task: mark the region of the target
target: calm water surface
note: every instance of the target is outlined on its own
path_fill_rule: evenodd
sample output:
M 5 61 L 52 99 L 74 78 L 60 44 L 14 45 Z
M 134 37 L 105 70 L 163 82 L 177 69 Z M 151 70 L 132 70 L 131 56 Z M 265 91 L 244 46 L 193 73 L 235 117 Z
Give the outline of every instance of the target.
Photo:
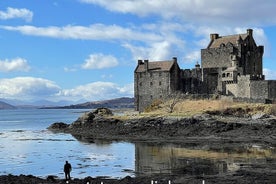
M 191 145 L 143 143 L 109 142 L 96 141 L 92 143 L 78 141 L 76 138 L 70 135 L 61 133 L 55 134 L 46 130 L 47 127 L 54 122 L 58 121 L 70 123 L 78 118 L 85 110 L 54 110 L 34 109 L 30 110 L 0 110 L 0 175 L 7 174 L 31 174 L 36 176 L 45 177 L 49 175 L 56 175 L 63 179 L 63 166 L 66 159 L 72 164 L 73 170 L 71 175 L 74 177 L 83 178 L 87 176 L 104 176 L 116 178 L 128 176 L 159 174 L 157 173 L 202 175 L 215 174 L 230 172 L 234 172 L 245 167 L 263 167 L 276 168 L 276 151 L 274 147 L 263 147 L 260 145 L 247 145 L 243 147 L 234 148 L 224 147 L 213 149 L 209 145 L 199 147 L 197 144 Z
M 95 176 L 123 177 L 127 175 L 132 175 L 135 161 L 134 144 L 121 142 L 112 144 L 103 142 L 91 143 L 78 142 L 75 138 L 68 134 L 55 134 L 45 129 L 54 122 L 59 121 L 70 123 L 78 118 L 85 110 L 61 110 L 29 109 L 27 110 L 0 110 L 0 175 L 7 174 L 30 174 L 44 177 L 48 175 L 56 175 L 63 178 L 63 165 L 66 159 L 71 163 L 73 167 L 72 176 L 78 177 Z

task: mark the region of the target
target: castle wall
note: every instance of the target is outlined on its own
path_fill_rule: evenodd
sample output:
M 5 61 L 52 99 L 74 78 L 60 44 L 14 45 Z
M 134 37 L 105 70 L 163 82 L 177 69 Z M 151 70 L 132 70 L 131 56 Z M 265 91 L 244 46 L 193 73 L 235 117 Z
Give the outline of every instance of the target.
M 181 90 L 181 77 L 180 79 L 181 72 L 179 66 L 176 64 L 174 64 L 170 72 L 169 71 L 170 77 L 169 75 L 170 79 L 170 91 L 168 92 L 174 92 L 180 90 Z
M 230 57 L 230 53 L 234 53 L 235 51 L 234 46 L 231 44 L 227 44 L 218 48 L 201 49 L 202 68 L 222 68 L 231 67 Z
M 181 70 L 181 83 L 182 81 L 181 90 L 185 93 L 191 93 L 193 94 L 198 93 L 202 93 L 202 70 L 199 68 L 195 68 L 193 69 L 189 69 Z
M 260 78 L 262 77 L 263 71 L 263 65 L 262 58 L 264 50 L 264 48 L 263 46 L 259 46 L 257 47 L 253 38 L 249 38 L 244 41 L 245 42 L 243 47 L 241 48 L 240 49 L 242 55 L 241 62 L 244 69 L 244 73 L 242 74 L 246 75 L 250 74 L 251 75 L 257 76 Z
M 219 73 L 219 69 L 217 68 L 203 68 L 203 93 L 211 94 L 215 94 L 218 88 L 218 83 L 219 77 L 218 79 Z
M 269 94 L 268 98 L 274 101 L 275 103 L 276 101 L 276 80 L 270 80 L 268 81 L 269 85 L 268 84 L 269 91 L 268 89 L 269 93 Z
M 247 76 L 238 76 L 237 90 L 236 97 L 245 98 L 250 98 L 251 95 L 250 92 L 251 87 L 249 86 L 251 85 L 250 82 L 251 82 L 250 80 L 250 76 L 246 75 Z
M 264 80 L 260 81 L 252 81 L 251 84 L 251 98 L 256 99 L 268 99 L 274 101 L 276 100 L 276 81 L 274 80 Z
M 146 72 L 136 73 L 136 85 L 138 89 L 134 90 L 136 91 L 135 97 L 136 95 L 137 101 L 136 110 L 141 111 L 142 111 L 151 104 L 153 100 L 157 99 L 161 99 L 169 94 L 171 90 L 171 83 L 170 74 L 169 72 L 161 71 L 160 72 L 154 71 L 150 71 Z
M 269 94 L 268 81 L 251 81 L 251 87 L 250 85 L 251 90 L 250 97 L 253 99 L 268 99 Z
M 226 87 L 225 91 L 226 95 L 228 95 L 237 97 L 238 95 L 238 84 L 234 83 L 230 83 L 232 84 L 225 84 L 225 89 Z

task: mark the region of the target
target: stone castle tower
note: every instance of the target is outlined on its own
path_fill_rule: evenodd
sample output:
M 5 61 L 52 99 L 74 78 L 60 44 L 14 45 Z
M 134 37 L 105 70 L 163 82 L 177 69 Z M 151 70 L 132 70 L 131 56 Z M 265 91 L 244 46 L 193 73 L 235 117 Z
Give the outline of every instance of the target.
M 219 34 L 210 34 L 210 42 L 207 48 L 201 50 L 201 59 L 203 71 L 203 79 L 205 86 L 205 91 L 212 94 L 216 92 L 225 93 L 225 84 L 233 83 L 237 83 L 237 76 L 244 76 L 248 75 L 257 80 L 264 80 L 262 64 L 262 58 L 264 51 L 264 46 L 257 46 L 254 40 L 253 35 L 253 30 L 248 28 L 247 33 L 227 36 L 219 36 Z
M 201 50 L 201 66 L 197 63 L 194 69 L 180 69 L 176 57 L 168 61 L 158 61 L 150 62 L 147 60 L 138 60 L 138 64 L 134 72 L 134 81 L 135 103 L 136 110 L 142 111 L 154 101 L 152 100 L 161 99 L 165 96 L 177 92 L 193 94 L 218 94 L 230 96 L 239 100 L 245 100 L 255 102 L 276 102 L 276 80 L 264 80 L 263 69 L 263 63 L 262 59 L 264 51 L 264 46 L 257 46 L 253 37 L 253 29 L 248 29 L 246 33 L 226 36 L 221 36 L 218 34 L 210 34 L 210 42 L 206 48 Z

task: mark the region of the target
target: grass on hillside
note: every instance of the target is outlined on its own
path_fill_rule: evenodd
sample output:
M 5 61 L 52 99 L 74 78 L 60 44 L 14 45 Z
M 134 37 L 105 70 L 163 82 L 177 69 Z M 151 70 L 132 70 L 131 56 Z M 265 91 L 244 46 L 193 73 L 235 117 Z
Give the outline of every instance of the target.
M 165 115 L 174 116 L 180 116 L 187 117 L 208 112 L 226 113 L 224 112 L 233 113 L 239 110 L 239 113 L 244 113 L 250 115 L 258 113 L 263 113 L 267 114 L 276 115 L 276 104 L 268 104 L 250 103 L 234 102 L 226 100 L 190 100 L 184 99 L 178 101 L 174 107 L 172 113 L 169 113 L 168 107 L 170 106 L 171 100 L 164 103 L 160 102 L 154 102 L 150 107 L 146 109 L 146 112 L 141 114 L 145 116 L 167 116 Z

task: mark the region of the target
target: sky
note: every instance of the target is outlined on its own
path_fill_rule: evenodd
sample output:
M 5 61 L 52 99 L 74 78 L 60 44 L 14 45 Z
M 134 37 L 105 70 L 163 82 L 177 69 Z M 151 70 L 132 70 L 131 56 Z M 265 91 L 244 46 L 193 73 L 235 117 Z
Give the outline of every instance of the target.
M 263 66 L 266 79 L 276 79 L 276 19 L 275 15 L 276 5 L 276 0 L 230 0 L 226 1 L 218 0 L 23 0 L 0 0 L 0 99 L 16 99 L 26 101 L 35 101 L 44 100 L 57 101 L 64 100 L 76 102 L 96 101 L 121 97 L 133 97 L 134 72 L 138 59 L 149 59 L 150 61 L 169 60 L 176 56 L 181 68 L 193 68 L 196 62 L 200 62 L 200 50 L 206 48 L 210 40 L 210 33 L 217 33 L 222 36 L 236 34 L 244 34 L 248 28 L 253 29 L 253 37 L 258 45 L 264 45 L 265 52 L 263 58 Z

